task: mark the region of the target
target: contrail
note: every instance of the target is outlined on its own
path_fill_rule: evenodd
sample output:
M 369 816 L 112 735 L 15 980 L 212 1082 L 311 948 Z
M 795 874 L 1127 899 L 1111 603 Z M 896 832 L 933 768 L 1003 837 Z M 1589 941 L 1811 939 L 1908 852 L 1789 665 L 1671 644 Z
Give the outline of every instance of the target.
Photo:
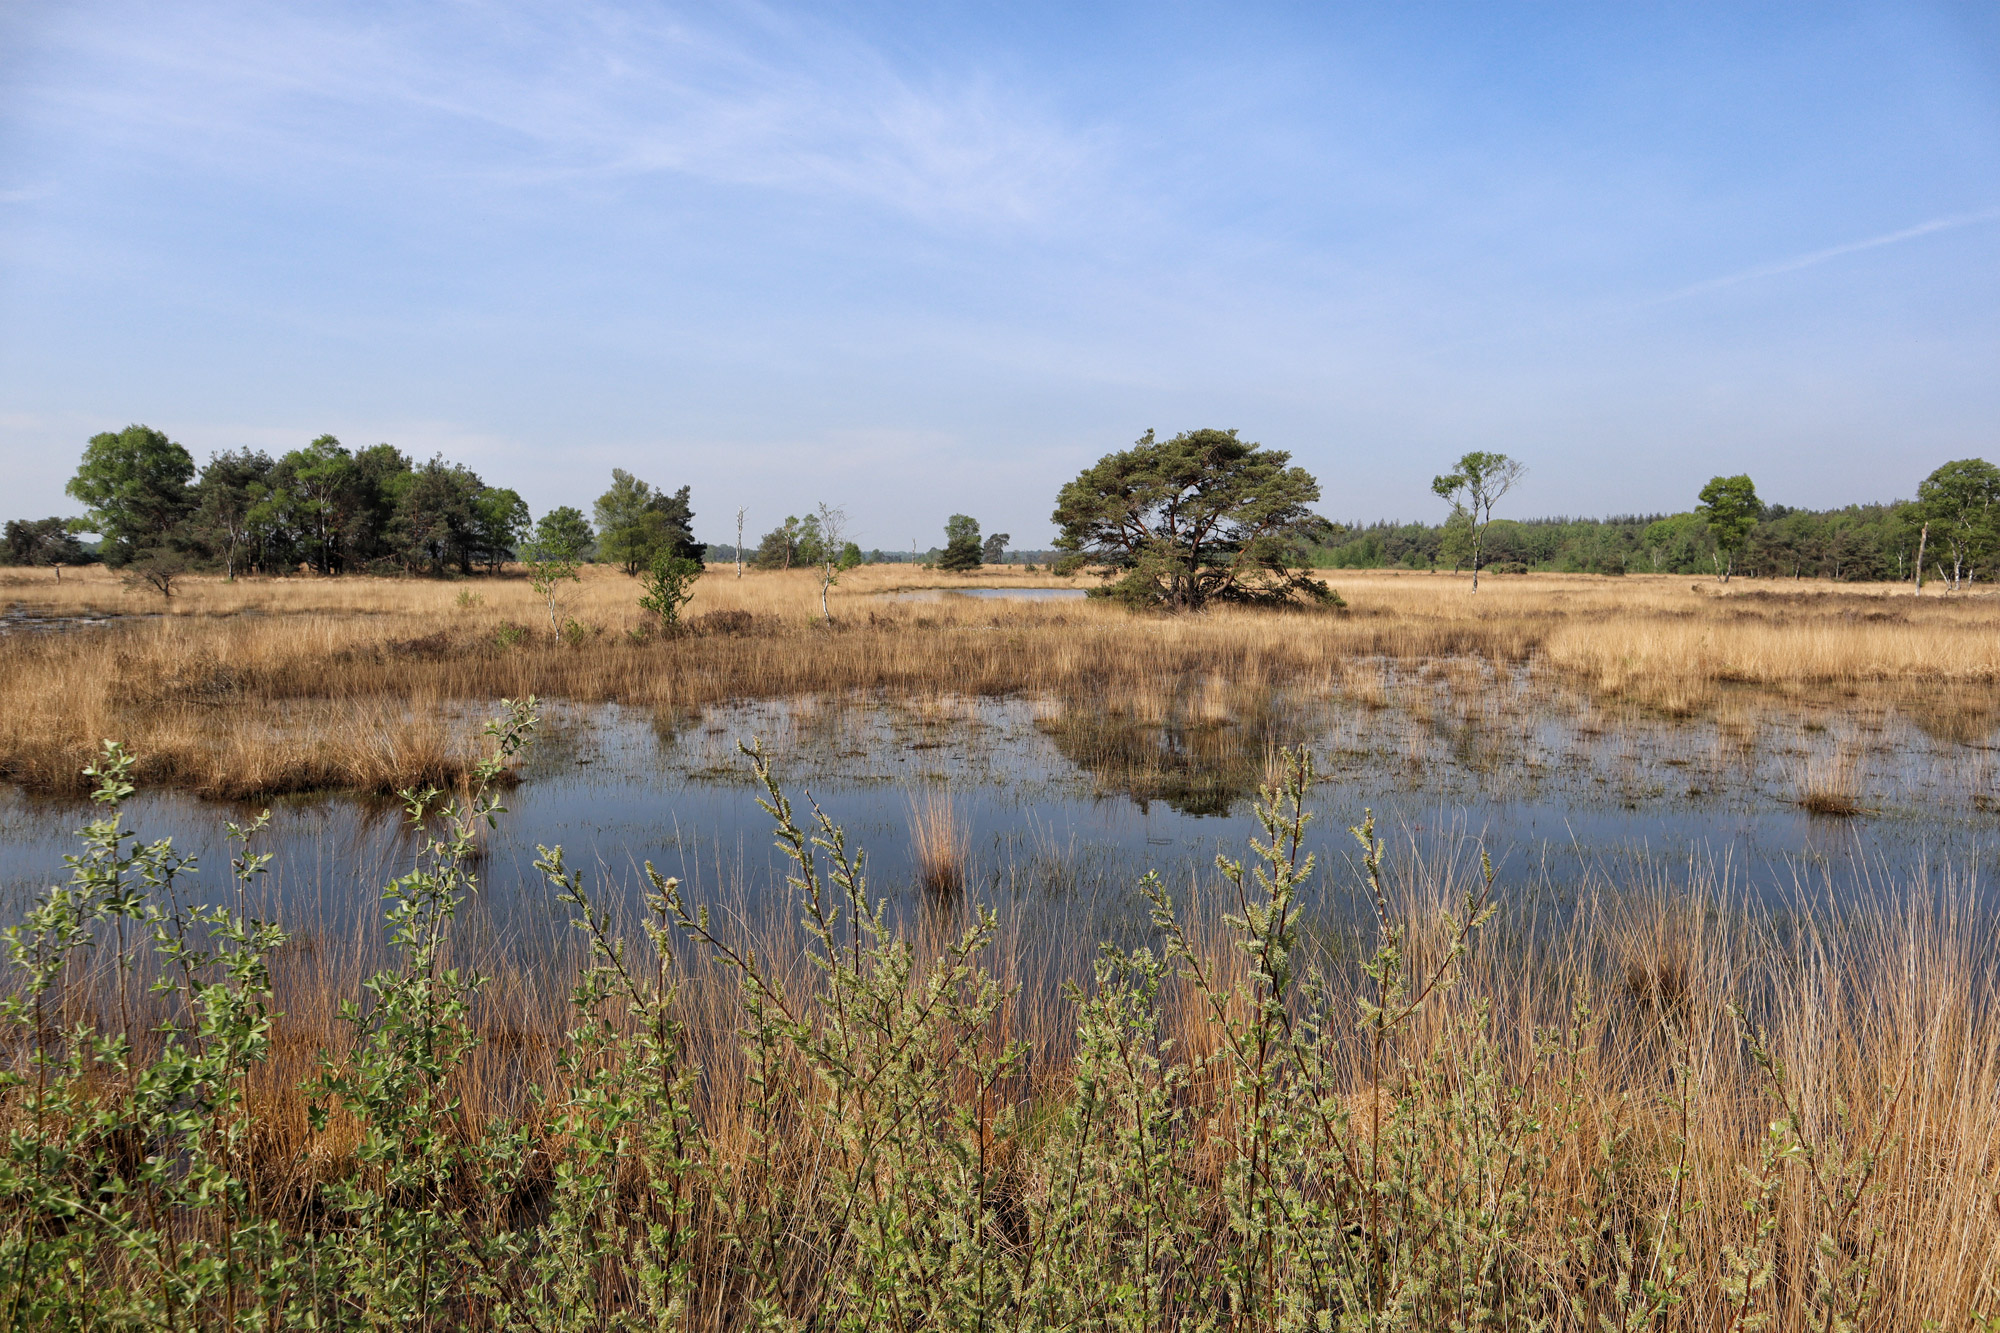
M 1851 254 L 1897 243 L 1934 233 L 2000 220 L 2000 206 L 1975 212 L 1951 215 L 1934 219 L 1887 234 L 1834 246 L 1786 260 L 1699 282 L 1659 298 L 1653 304 L 1676 300 L 1747 281 L 1790 273 Z

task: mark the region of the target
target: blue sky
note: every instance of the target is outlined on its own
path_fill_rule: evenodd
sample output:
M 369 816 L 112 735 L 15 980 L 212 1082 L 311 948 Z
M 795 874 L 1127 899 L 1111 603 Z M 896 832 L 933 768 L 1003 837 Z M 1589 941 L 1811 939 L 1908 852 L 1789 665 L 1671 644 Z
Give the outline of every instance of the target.
M 1312 468 L 1331 518 L 1440 517 L 1427 481 L 1466 448 L 1501 449 L 1527 461 L 1515 515 L 1685 509 L 1708 475 L 1749 470 L 1767 499 L 1817 506 L 1904 495 L 1939 461 L 2000 451 L 2000 19 L 1991 5 L 1099 5 L 91 4 L 0 7 L 0 516 L 74 511 L 60 492 L 88 435 L 144 420 L 192 449 L 290 448 L 320 433 L 458 459 L 544 508 L 589 502 L 619 465 L 665 486 L 692 485 L 700 535 L 727 541 L 740 504 L 754 534 L 822 499 L 845 507 L 864 546 L 933 545 L 952 511 L 1039 546 L 1059 484 L 1145 429 L 1233 426 Z

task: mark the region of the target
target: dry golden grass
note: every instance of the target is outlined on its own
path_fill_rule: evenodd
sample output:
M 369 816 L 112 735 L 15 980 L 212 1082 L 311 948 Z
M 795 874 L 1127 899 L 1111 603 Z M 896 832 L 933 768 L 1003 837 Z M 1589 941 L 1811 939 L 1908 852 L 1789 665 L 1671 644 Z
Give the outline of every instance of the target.
M 642 643 L 636 584 L 611 569 L 589 568 L 562 611 L 587 629 L 576 643 L 552 637 L 547 612 L 521 577 L 443 582 L 377 579 L 191 579 L 171 603 L 132 591 L 101 569 L 55 581 L 39 571 L 0 570 L 0 603 L 26 615 L 145 614 L 106 627 L 0 635 L 0 774 L 41 788 L 70 789 L 100 739 L 116 735 L 144 757 L 146 779 L 222 795 L 327 787 L 383 789 L 452 777 L 468 763 L 470 728 L 453 720 L 505 695 L 685 708 L 731 699 L 862 691 L 933 697 L 1031 693 L 1069 699 L 1116 698 L 1132 718 L 1188 694 L 1193 717 L 1233 714 L 1274 685 L 1342 689 L 1365 702 L 1381 696 L 1380 659 L 1462 659 L 1453 689 L 1473 697 L 1499 669 L 1526 664 L 1608 701 L 1686 715 L 1747 689 L 1830 698 L 1863 691 L 1892 695 L 1969 737 L 1992 727 L 2000 672 L 2000 596 L 1909 596 L 1908 589 L 1740 580 L 1726 586 L 1676 577 L 1495 576 L 1473 597 L 1467 580 L 1444 575 L 1341 571 L 1333 580 L 1352 606 L 1345 614 L 1278 614 L 1229 608 L 1184 618 L 1138 615 L 1101 603 L 894 598 L 917 587 L 1090 585 L 1008 567 L 958 579 L 897 565 L 852 570 L 833 591 L 834 626 L 820 625 L 811 574 L 713 571 L 698 583 L 686 636 Z

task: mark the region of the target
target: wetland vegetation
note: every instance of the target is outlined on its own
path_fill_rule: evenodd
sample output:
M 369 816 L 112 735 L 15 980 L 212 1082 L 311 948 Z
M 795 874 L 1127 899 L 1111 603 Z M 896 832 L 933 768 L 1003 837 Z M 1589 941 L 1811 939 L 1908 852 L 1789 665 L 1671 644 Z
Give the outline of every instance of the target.
M 450 722 L 451 706 L 528 695 L 673 710 L 739 699 L 855 695 L 1103 697 L 1156 716 L 1173 707 L 1254 709 L 1274 685 L 1376 698 L 1384 688 L 1376 663 L 1428 664 L 1453 675 L 1464 707 L 1522 668 L 1605 708 L 1668 716 L 1746 715 L 1760 700 L 1795 701 L 1833 710 L 1893 706 L 1927 727 L 1971 738 L 1992 730 L 2000 656 L 1989 595 L 1907 597 L 1907 589 L 1739 580 L 1728 587 L 1676 577 L 1537 576 L 1490 580 L 1474 602 L 1460 577 L 1430 573 L 1343 571 L 1344 611 L 1269 614 L 1224 606 L 1198 617 L 1139 616 L 1100 602 L 898 598 L 895 594 L 951 582 L 895 565 L 848 570 L 832 590 L 833 625 L 818 624 L 820 584 L 811 571 L 707 575 L 696 583 L 682 635 L 663 642 L 650 635 L 630 578 L 590 565 L 559 594 L 576 633 L 551 636 L 545 603 L 524 576 L 457 583 L 388 579 L 191 579 L 168 605 L 90 569 L 64 579 L 0 570 L 0 593 L 20 614 L 66 620 L 147 613 L 80 633 L 0 635 L 0 774 L 37 789 L 77 791 L 97 740 L 115 735 L 129 742 L 148 781 L 219 796 L 330 788 L 385 791 L 466 772 L 474 735 Z M 1076 588 L 1081 582 L 1010 567 L 985 571 L 965 587 Z
M 704 575 L 675 634 L 650 633 L 625 574 L 586 566 L 561 595 L 581 634 L 554 636 L 530 581 L 190 579 L 165 607 L 96 572 L 4 579 L 20 620 L 63 626 L 0 636 L 4 764 L 23 790 L 6 818 L 16 900 L 54 879 L 17 931 L 5 1254 L 13 1322 L 70 1326 L 1021 1327 L 1691 1328 L 1964 1327 L 1995 1302 L 2000 1056 L 1983 851 L 1991 842 L 1996 644 L 1988 599 L 1750 580 L 1490 578 L 1477 596 L 1450 574 L 1342 573 L 1343 608 L 1149 617 L 1097 600 L 954 596 L 954 589 L 1061 591 L 1077 581 L 1008 567 L 955 577 L 900 567 Z M 48 830 L 80 824 L 76 774 L 94 760 L 100 819 L 66 872 Z M 480 720 L 532 693 L 555 699 L 502 725 L 497 755 Z M 411 823 L 372 793 L 427 786 L 433 795 Z M 278 799 L 247 849 L 213 832 Z M 1740 849 L 1701 841 L 1733 818 L 1754 833 Z M 296 871 L 317 819 L 319 874 Z
M 319 530 L 315 578 L 206 573 L 143 547 L 139 508 L 115 531 L 118 571 L 0 572 L 0 882 L 13 914 L 0 1204 L 0 1305 L 16 1327 L 1634 1329 L 1991 1328 L 2000 1309 L 2000 1051 L 1991 873 L 2000 705 L 2000 604 L 1954 563 L 1949 589 L 1753 578 L 1759 506 L 1746 477 L 1710 484 L 1716 577 L 1477 573 L 1518 464 L 1476 453 L 1440 479 L 1476 572 L 1311 569 L 1316 481 L 1226 432 L 1194 432 L 1107 457 L 1063 490 L 1054 567 L 997 566 L 966 515 L 933 565 L 865 565 L 830 505 L 772 534 L 755 569 L 702 568 L 688 498 L 618 473 L 596 516 L 555 509 L 525 534 L 525 508 L 460 470 L 366 454 L 402 577 L 369 576 L 362 535 Z M 326 440 L 283 464 L 299 474 L 360 465 Z M 508 529 L 452 547 L 448 508 Z

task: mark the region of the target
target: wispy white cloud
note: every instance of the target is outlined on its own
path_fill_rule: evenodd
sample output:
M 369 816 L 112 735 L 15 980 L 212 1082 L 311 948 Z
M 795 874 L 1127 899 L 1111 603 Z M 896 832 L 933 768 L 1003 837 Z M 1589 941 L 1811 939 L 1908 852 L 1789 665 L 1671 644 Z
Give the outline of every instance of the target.
M 1679 300 L 1747 282 L 1796 272 L 1850 255 L 1900 243 L 1929 235 L 2000 220 L 2000 206 L 1972 212 L 1943 216 L 1889 233 L 1825 248 L 1786 259 L 1694 283 L 1657 299 L 1656 304 Z
M 65 114 L 89 116 L 109 135 L 182 154 L 254 154 L 262 167 L 278 159 L 397 171 L 423 167 L 504 187 L 650 175 L 678 175 L 725 184 L 862 198 L 928 220 L 1036 221 L 1058 215 L 1066 198 L 1095 180 L 1105 146 L 1102 133 L 1070 127 L 1029 95 L 976 68 L 904 68 L 854 34 L 817 21 L 741 7 L 700 22 L 595 5 L 548 9 L 493 2 L 444 10 L 451 17 L 364 24 L 293 11 L 177 10 L 171 22 L 126 10 L 130 23 L 77 25 L 68 38 L 78 54 L 116 76 L 72 81 L 63 92 Z

